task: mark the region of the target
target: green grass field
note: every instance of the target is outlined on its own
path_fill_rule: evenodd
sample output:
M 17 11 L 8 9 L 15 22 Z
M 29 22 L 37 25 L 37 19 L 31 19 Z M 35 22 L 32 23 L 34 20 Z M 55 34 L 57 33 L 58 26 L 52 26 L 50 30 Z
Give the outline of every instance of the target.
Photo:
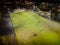
M 25 12 L 20 12 L 9 14 L 11 15 L 11 19 L 13 23 L 14 29 L 14 30 L 16 34 L 17 45 L 60 45 L 60 23 L 55 22 L 44 18 L 31 11 L 23 11 Z

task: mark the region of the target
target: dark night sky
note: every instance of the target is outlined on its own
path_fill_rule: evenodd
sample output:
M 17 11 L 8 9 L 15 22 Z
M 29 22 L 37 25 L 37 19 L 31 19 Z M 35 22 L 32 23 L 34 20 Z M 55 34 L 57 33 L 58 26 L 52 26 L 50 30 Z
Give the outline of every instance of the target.
M 28 0 L 28 1 L 36 1 L 36 2 L 48 2 L 49 1 L 49 2 L 60 2 L 60 0 Z M 21 0 L 2 0 L 2 1 L 21 1 Z M 22 1 L 23 1 L 23 0 Z

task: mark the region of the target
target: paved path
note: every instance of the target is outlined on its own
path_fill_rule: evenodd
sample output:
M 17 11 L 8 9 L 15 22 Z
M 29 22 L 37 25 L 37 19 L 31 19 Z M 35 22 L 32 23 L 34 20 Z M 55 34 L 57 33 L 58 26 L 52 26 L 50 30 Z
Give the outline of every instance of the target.
M 0 43 L 1 45 L 16 45 L 16 38 L 15 38 L 15 34 L 14 31 L 10 16 L 7 11 L 3 9 L 2 13 L 1 30 L 0 30 L 0 37 L 3 37 L 0 39 L 1 42 Z M 7 41 L 3 42 L 2 40 L 4 40 L 5 39 Z M 9 37 L 9 36 L 11 36 Z M 10 37 L 12 37 L 10 38 Z M 3 38 L 4 37 L 4 38 Z

